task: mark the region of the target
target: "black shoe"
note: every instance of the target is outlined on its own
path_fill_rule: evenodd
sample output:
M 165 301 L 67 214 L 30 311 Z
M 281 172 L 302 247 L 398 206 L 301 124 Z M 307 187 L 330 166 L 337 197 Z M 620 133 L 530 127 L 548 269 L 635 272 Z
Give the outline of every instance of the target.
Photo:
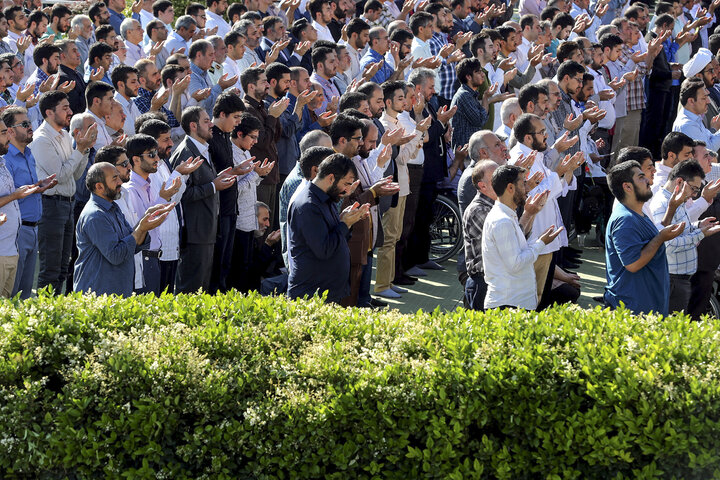
M 370 306 L 379 308 L 383 308 L 388 306 L 389 304 L 376 298 L 371 298 L 370 302 Z
M 418 277 L 412 276 L 405 274 L 403 274 L 403 278 L 408 279 L 411 281 L 416 282 L 418 281 Z
M 403 276 L 403 277 L 396 278 L 392 283 L 396 285 L 405 286 L 410 286 L 415 284 L 416 282 L 408 277 Z
M 571 252 L 579 255 L 583 253 L 583 251 L 582 249 L 578 249 L 568 246 L 569 247 L 565 247 L 569 253 L 570 252 Z
M 571 270 L 569 269 L 575 270 L 579 268 L 582 262 L 578 261 L 579 262 L 574 262 L 567 260 L 559 264 L 560 268 L 561 268 L 565 270 Z

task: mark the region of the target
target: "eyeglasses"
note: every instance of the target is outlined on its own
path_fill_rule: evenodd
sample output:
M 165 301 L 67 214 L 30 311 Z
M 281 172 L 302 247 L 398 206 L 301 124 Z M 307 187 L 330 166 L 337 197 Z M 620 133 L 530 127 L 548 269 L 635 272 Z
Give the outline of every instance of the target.
M 694 194 L 695 194 L 699 193 L 702 189 L 702 186 L 699 187 L 697 186 L 690 185 Z
M 248 135 L 252 140 L 257 141 L 258 141 L 259 137 L 259 135 Z
M 155 150 L 141 154 L 141 156 L 146 156 L 146 155 L 150 158 L 156 158 L 158 155 L 158 151 L 156 150 Z
M 116 163 L 115 166 L 118 167 L 124 167 L 122 168 L 128 167 L 129 163 L 129 160 L 126 160 L 120 163 Z
M 354 140 L 361 141 L 363 140 L 363 137 L 361 136 L 357 137 L 350 137 L 350 140 Z
M 8 128 L 14 128 L 19 127 L 26 128 L 30 128 L 32 124 L 31 123 L 30 121 L 25 121 L 18 123 L 19 124 L 12 125 Z
M 548 136 L 547 135 L 547 130 L 542 130 L 538 132 L 529 132 L 529 134 L 534 135 Z

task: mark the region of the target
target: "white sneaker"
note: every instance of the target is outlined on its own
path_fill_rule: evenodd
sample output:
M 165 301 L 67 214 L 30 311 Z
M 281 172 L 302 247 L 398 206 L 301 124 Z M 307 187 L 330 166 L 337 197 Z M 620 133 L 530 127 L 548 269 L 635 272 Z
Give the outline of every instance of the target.
M 410 276 L 417 277 L 427 276 L 427 272 L 426 272 L 419 267 L 418 266 L 414 266 L 405 272 L 406 274 Z
M 398 293 L 394 291 L 390 288 L 377 292 L 376 291 L 373 295 L 385 298 L 396 299 L 402 298 L 402 296 Z
M 399 294 L 406 293 L 408 292 L 408 289 L 395 285 L 391 285 L 390 288 L 391 289 L 395 292 Z

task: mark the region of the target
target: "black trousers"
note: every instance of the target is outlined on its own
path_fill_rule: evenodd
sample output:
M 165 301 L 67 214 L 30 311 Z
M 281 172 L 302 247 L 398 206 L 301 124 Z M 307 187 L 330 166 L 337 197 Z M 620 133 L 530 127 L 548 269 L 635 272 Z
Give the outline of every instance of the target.
M 180 248 L 180 256 L 178 264 L 175 293 L 194 293 L 200 290 L 207 292 L 209 291 L 213 262 L 214 244 L 190 244 L 190 243 Z
M 232 272 L 228 279 L 229 286 L 236 289 L 241 292 L 245 293 L 251 290 L 250 271 L 253 261 L 254 247 L 253 243 L 254 239 L 254 232 L 247 232 L 235 229 L 234 237 L 235 236 L 232 260 Z
M 215 293 L 219 291 L 223 293 L 228 291 L 227 278 L 230 271 L 233 251 L 234 235 L 237 217 L 236 215 L 225 215 L 218 218 L 218 236 L 215 244 L 211 279 L 210 286 L 210 293 Z
M 174 293 L 175 283 L 176 273 L 177 275 L 178 260 L 166 261 L 159 261 L 160 269 L 160 292 L 167 290 L 168 293 Z
M 39 259 L 40 269 L 38 279 L 38 290 L 52 284 L 55 294 L 62 294 L 66 279 L 69 275 L 73 241 L 74 222 L 74 201 L 56 196 L 50 196 L 42 195 L 42 202 L 43 211 L 38 226 Z
M 643 115 L 643 121 L 639 139 L 639 144 L 649 149 L 653 155 L 653 158 L 661 158 L 661 145 L 664 138 L 668 131 L 666 122 L 661 120 L 666 119 L 672 104 L 672 96 L 670 91 L 664 91 L 650 88 L 647 93 L 648 102 Z
M 421 182 L 414 228 L 408 239 L 407 250 L 402 261 L 405 270 L 428 262 L 431 242 L 430 233 L 430 229 L 433 219 L 432 211 L 434 202 L 438 195 L 438 191 L 436 182 Z
M 698 270 L 691 278 L 691 290 L 689 303 L 687 308 L 687 312 L 695 321 L 699 320 L 701 316 L 707 312 L 709 300 L 712 293 L 713 283 L 715 274 L 715 270 Z
M 402 232 L 400 237 L 396 244 L 395 257 L 395 279 L 401 278 L 405 272 L 403 259 L 407 249 L 408 241 L 414 229 L 419 199 L 419 193 L 423 175 L 423 165 L 408 165 L 410 194 L 406 198 L 405 211 L 404 211 Z M 410 268 L 415 265 L 411 265 L 406 268 Z

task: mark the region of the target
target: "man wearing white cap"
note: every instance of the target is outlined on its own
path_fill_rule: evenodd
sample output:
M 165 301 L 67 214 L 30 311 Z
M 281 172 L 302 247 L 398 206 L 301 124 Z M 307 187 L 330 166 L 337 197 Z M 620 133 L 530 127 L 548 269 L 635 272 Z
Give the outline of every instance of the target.
M 720 115 L 712 118 L 709 126 L 717 132 L 714 133 L 704 126 L 703 119 L 708 109 L 709 97 L 709 93 L 703 81 L 697 78 L 688 78 L 682 83 L 680 94 L 680 102 L 682 106 L 673 125 L 673 130 L 684 133 L 693 139 L 705 142 L 707 149 L 717 151 L 720 147 L 720 132 L 717 131 L 720 126 Z
M 704 48 L 700 48 L 696 54 L 683 67 L 683 72 L 686 78 L 698 78 L 703 81 L 706 89 L 711 90 L 716 82 L 715 69 L 717 62 L 709 49 Z M 708 101 L 708 108 L 704 120 L 704 125 L 710 125 L 711 119 L 720 113 L 719 107 L 711 97 Z

